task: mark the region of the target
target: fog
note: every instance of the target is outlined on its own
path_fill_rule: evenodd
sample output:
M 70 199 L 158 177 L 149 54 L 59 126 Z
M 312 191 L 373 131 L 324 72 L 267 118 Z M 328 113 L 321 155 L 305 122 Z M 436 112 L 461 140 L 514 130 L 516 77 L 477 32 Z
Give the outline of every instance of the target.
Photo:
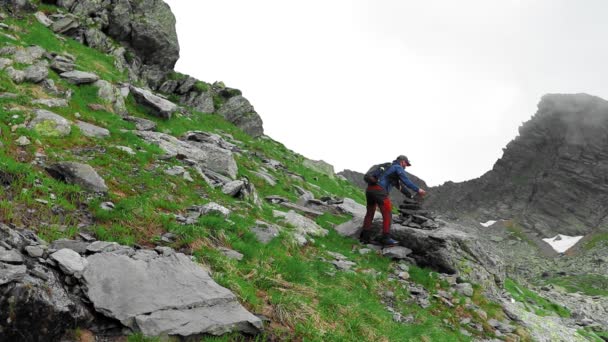
M 475 178 L 488 171 L 502 154 L 502 148 L 517 135 L 517 128 L 535 113 L 537 104 L 544 93 L 588 93 L 606 98 L 608 94 L 607 72 L 608 48 L 605 43 L 608 21 L 604 18 L 608 5 L 605 1 L 447 1 L 347 0 L 292 2 L 273 0 L 230 0 L 211 2 L 167 0 L 176 17 L 181 53 L 176 69 L 208 82 L 223 81 L 227 86 L 240 89 L 263 119 L 266 134 L 307 158 L 324 160 L 335 166 L 336 172 L 345 169 L 365 171 L 373 164 L 393 160 L 398 154 L 406 154 L 414 164 L 407 170 L 432 185 Z

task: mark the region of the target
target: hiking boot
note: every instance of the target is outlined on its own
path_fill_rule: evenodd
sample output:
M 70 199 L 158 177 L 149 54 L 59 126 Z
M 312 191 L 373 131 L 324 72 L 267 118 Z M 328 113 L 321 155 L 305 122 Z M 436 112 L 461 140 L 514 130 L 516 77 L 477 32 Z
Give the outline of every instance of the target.
M 371 242 L 372 232 L 371 230 L 367 230 L 363 229 L 361 233 L 359 239 L 362 244 L 368 244 Z
M 385 247 L 395 246 L 398 245 L 399 242 L 391 238 L 390 235 L 383 235 L 380 241 L 381 244 Z

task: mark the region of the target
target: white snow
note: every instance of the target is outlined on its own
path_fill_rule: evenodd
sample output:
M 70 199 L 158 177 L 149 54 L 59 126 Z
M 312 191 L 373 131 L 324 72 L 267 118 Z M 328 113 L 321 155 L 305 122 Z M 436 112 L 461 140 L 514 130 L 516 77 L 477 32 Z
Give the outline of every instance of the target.
M 559 253 L 563 253 L 569 249 L 577 243 L 580 239 L 585 236 L 577 236 L 573 237 L 559 234 L 552 238 L 541 239 L 548 243 L 553 249 Z
M 496 223 L 498 221 L 492 220 L 490 220 L 484 223 L 480 223 L 482 226 L 487 227 L 488 227 Z

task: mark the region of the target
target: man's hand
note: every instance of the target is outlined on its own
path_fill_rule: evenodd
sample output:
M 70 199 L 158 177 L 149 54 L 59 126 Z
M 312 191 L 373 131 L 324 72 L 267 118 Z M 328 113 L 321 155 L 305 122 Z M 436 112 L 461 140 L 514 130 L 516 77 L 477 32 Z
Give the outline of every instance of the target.
M 422 197 L 424 197 L 426 195 L 426 191 L 424 189 L 420 188 L 418 192 L 418 194 Z

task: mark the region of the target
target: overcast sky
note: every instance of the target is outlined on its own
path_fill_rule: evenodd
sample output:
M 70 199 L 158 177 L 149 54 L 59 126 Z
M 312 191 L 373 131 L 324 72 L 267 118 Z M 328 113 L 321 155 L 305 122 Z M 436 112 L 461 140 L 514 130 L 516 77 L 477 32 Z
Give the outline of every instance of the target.
M 534 114 L 540 97 L 547 93 L 588 93 L 608 99 L 608 19 L 608 3 L 604 0 L 502 0 L 418 1 L 396 0 L 314 0 L 300 1 L 278 0 L 224 0 L 220 1 L 166 0 L 175 14 L 181 51 L 176 70 L 208 82 L 223 81 L 227 86 L 240 89 L 263 119 L 265 133 L 294 151 L 314 160 L 322 159 L 333 165 L 337 172 L 346 169 L 363 172 L 372 164 L 393 160 L 398 154 L 406 154 L 414 165 L 407 170 L 433 185 L 475 178 L 490 170 L 508 142 L 517 136 L 517 128 Z

